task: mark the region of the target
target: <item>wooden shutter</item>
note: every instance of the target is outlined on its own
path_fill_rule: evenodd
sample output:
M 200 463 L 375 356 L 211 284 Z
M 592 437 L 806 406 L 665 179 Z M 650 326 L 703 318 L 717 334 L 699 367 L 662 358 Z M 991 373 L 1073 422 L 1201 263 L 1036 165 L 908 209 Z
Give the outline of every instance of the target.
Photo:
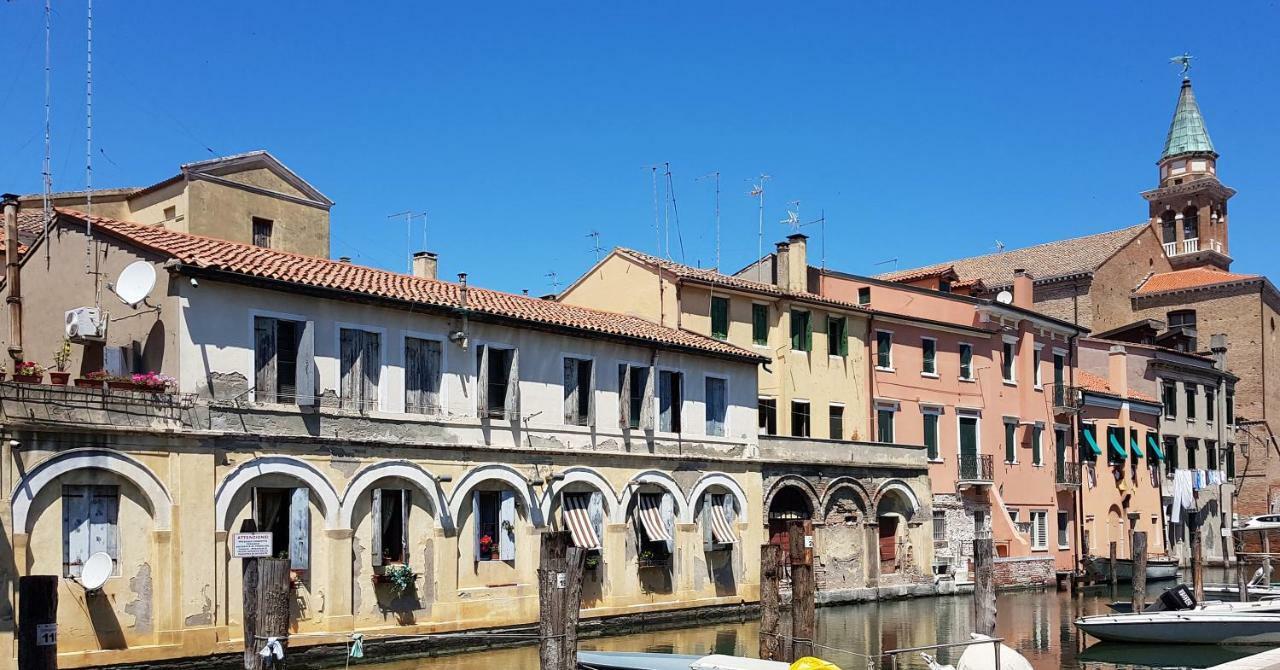
M 630 423 L 631 399 L 631 384 L 630 379 L 631 367 L 625 363 L 618 366 L 619 374 L 619 427 L 625 429 L 629 427 Z
M 401 536 L 400 540 L 402 561 L 406 566 L 410 564 L 409 541 L 409 517 L 411 501 L 411 489 L 402 489 L 399 491 L 401 498 Z
M 363 376 L 361 368 L 361 344 L 358 331 L 344 328 L 340 332 L 340 406 L 346 409 L 356 408 L 359 398 L 359 392 L 358 387 Z
M 405 386 L 404 409 L 406 413 L 426 413 L 425 390 L 423 384 L 423 352 L 425 341 L 417 338 L 406 337 L 404 341 L 404 366 Z
M 714 543 L 714 538 L 712 530 L 713 521 L 712 518 L 712 509 L 713 501 L 712 494 L 708 492 L 703 494 L 701 516 L 701 522 L 703 534 L 703 547 L 704 551 L 710 551 Z
M 361 332 L 361 365 L 362 369 L 361 384 L 361 412 L 367 412 L 379 409 L 379 396 L 381 365 L 380 334 L 372 332 Z
M 499 560 L 508 561 L 515 560 L 516 554 L 516 539 L 514 531 L 516 523 L 515 495 L 513 491 L 503 489 L 500 493 L 499 532 Z M 508 531 L 508 525 L 512 530 Z
M 521 407 L 519 364 L 519 349 L 510 349 L 509 354 L 509 364 L 507 378 L 507 392 L 504 407 L 504 416 L 508 419 L 519 419 Z
M 674 373 L 666 371 L 658 371 L 659 424 L 659 429 L 663 431 L 671 431 L 673 427 L 672 419 L 674 412 L 673 406 L 674 400 L 673 386 L 674 382 Z
M 309 570 L 310 536 L 310 524 L 309 491 L 306 487 L 293 488 L 289 508 L 289 546 L 290 568 L 296 570 Z
M 118 515 L 118 489 L 114 486 L 91 486 L 90 490 L 89 507 L 89 555 L 100 552 L 107 553 L 115 563 L 119 558 L 117 549 Z
M 725 381 L 719 378 L 707 377 L 706 382 L 706 396 L 705 401 L 707 416 L 707 431 L 708 435 L 722 436 L 726 434 L 725 428 L 726 410 L 726 392 Z
M 370 513 L 372 532 L 371 545 L 372 565 L 376 567 L 383 565 L 383 543 L 382 489 L 374 488 L 371 493 L 371 504 Z
M 315 321 L 306 321 L 299 323 L 297 348 L 295 393 L 297 404 L 305 406 L 317 404 L 317 393 L 315 377 Z
M 478 345 L 477 350 L 478 363 L 477 368 L 477 392 L 478 416 L 486 419 L 489 415 L 488 389 L 489 369 L 489 348 L 485 345 Z
M 804 321 L 804 351 L 812 351 L 812 330 L 813 320 L 812 313 L 806 313 Z
M 473 534 L 474 552 L 474 559 L 477 561 L 481 560 L 481 546 L 480 539 L 483 533 L 481 526 L 481 492 L 475 490 L 472 494 L 472 522 L 474 530 Z M 493 539 L 497 542 L 497 537 Z
M 654 410 L 655 385 L 656 369 L 651 365 L 646 369 L 646 374 L 640 420 L 640 428 L 644 430 L 653 430 L 655 421 Z
M 659 511 L 668 535 L 671 539 L 666 541 L 668 551 L 674 554 L 675 546 L 675 503 L 672 494 L 668 493 L 663 493 L 660 501 Z
M 598 539 L 603 547 L 605 536 L 604 532 L 605 524 L 605 513 L 602 493 L 598 491 L 592 491 L 589 496 L 587 511 L 589 519 Z
M 592 427 L 596 426 L 596 366 L 593 360 L 585 362 L 589 366 L 588 387 L 585 391 L 589 394 L 587 406 L 588 411 L 587 424 Z M 580 388 L 579 393 L 583 392 Z
M 563 358 L 564 423 L 568 425 L 574 425 L 578 423 L 578 395 L 580 391 L 578 387 L 578 359 Z
M 277 335 L 276 318 L 254 317 L 255 337 L 254 341 L 255 363 L 254 399 L 259 402 L 277 402 L 276 394 L 277 382 Z
M 63 552 L 64 574 L 75 577 L 79 577 L 83 563 L 88 559 L 90 542 L 89 505 L 87 486 L 63 486 L 61 502 L 63 518 Z
M 442 343 L 434 340 L 422 341 L 420 370 L 424 381 L 424 399 L 427 409 L 427 413 L 443 414 L 441 395 L 442 376 L 443 372 L 442 364 Z

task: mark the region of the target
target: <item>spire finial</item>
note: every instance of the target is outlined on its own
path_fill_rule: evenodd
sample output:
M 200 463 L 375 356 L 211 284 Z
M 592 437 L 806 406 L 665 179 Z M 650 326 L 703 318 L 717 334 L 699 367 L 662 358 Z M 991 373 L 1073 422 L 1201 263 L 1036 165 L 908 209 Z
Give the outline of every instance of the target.
M 1176 64 L 1180 65 L 1181 69 L 1180 73 L 1184 81 L 1189 79 L 1189 71 L 1192 65 L 1193 56 L 1189 52 L 1185 52 L 1181 55 L 1170 58 L 1170 62 Z

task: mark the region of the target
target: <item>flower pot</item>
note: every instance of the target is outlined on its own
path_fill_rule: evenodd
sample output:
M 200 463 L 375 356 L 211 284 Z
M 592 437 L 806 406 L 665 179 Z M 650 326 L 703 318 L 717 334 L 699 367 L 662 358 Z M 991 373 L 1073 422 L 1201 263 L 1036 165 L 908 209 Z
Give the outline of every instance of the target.
M 116 390 L 127 390 L 129 391 L 138 390 L 138 386 L 132 381 L 124 381 L 108 380 L 107 383 L 109 389 Z
M 101 389 L 103 384 L 101 380 L 82 378 L 78 378 L 74 380 L 74 386 L 78 388 Z
M 51 384 L 64 386 L 68 384 L 71 373 L 63 371 L 51 371 L 49 374 Z
M 23 375 L 15 374 L 13 378 L 14 381 L 19 383 L 34 384 L 40 384 L 43 380 L 43 374 L 35 375 Z

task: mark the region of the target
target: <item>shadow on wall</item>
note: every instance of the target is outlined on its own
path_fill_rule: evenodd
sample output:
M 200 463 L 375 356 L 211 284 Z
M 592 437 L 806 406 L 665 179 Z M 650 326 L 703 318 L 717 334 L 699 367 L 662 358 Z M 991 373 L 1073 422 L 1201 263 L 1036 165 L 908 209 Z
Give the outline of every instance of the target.
M 100 648 L 106 650 L 117 650 L 126 649 L 127 645 L 117 616 L 109 596 L 100 591 L 95 593 L 86 595 L 84 602 Z
M 715 586 L 717 596 L 732 596 L 737 594 L 736 579 L 734 568 L 734 560 L 738 552 L 736 546 L 735 549 L 706 552 L 708 573 Z

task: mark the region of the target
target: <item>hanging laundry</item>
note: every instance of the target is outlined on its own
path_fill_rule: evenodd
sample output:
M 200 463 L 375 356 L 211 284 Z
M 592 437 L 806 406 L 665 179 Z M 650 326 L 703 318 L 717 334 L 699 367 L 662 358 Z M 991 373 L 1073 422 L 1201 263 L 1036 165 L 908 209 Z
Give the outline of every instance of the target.
M 283 647 L 277 637 L 267 637 L 265 646 L 260 650 L 259 655 L 266 659 L 266 663 L 269 667 L 277 661 L 283 661 L 284 657 Z
M 1170 514 L 1170 522 L 1175 523 L 1181 523 L 1182 510 L 1191 508 L 1193 501 L 1194 474 L 1191 470 L 1180 469 L 1175 471 Z
M 357 633 L 353 633 L 351 636 L 351 645 L 349 653 L 349 658 L 363 658 L 364 654 L 363 647 L 363 634 Z

